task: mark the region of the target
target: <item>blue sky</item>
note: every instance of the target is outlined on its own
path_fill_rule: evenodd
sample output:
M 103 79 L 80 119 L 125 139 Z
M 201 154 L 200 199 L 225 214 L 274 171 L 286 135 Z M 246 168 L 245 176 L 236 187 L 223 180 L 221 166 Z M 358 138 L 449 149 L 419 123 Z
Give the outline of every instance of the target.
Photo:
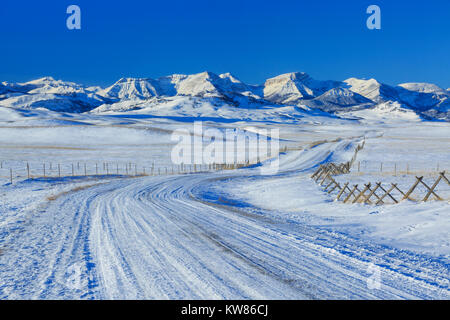
M 368 78 L 372 77 L 389 84 L 405 82 L 432 82 L 446 88 L 450 87 L 450 1 L 446 0 L 384 0 L 308 1 L 198 0 L 146 1 L 130 0 L 124 1 L 44 0 L 38 1 L 2 0 L 0 11 L 0 81 L 25 81 L 47 75 L 60 79 L 105 86 L 122 77 L 157 77 L 175 73 L 194 73 L 208 70 L 216 73 L 231 72 L 246 83 L 261 83 L 267 78 L 286 72 L 305 71 L 315 78 L 341 80 L 352 76 Z M 82 15 L 82 30 L 71 30 L 66 29 L 66 8 L 72 4 L 80 5 Z M 382 30 L 367 30 L 366 25 L 366 8 L 373 3 L 381 7 Z

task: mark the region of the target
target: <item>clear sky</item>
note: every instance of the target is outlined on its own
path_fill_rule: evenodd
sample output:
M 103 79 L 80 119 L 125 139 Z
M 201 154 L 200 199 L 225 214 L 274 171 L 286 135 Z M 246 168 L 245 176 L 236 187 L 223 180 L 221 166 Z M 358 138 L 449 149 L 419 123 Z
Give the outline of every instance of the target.
M 446 88 L 450 88 L 450 0 L 444 0 L 331 0 L 327 1 L 315 0 L 221 0 L 133 0 L 119 1 L 69 0 L 41 1 L 2 0 L 0 8 L 0 81 L 26 81 L 47 75 L 60 79 L 89 84 L 108 85 L 123 77 L 157 77 L 175 73 L 195 73 L 207 70 L 217 73 L 230 72 L 247 83 L 262 83 L 266 78 L 291 71 L 304 71 L 318 79 L 342 80 L 352 76 L 368 78 L 372 77 L 389 84 L 408 82 L 432 82 Z M 81 7 L 81 30 L 67 30 L 66 25 L 66 9 L 71 3 Z M 368 30 L 366 26 L 366 7 L 376 3 L 381 9 L 381 30 Z

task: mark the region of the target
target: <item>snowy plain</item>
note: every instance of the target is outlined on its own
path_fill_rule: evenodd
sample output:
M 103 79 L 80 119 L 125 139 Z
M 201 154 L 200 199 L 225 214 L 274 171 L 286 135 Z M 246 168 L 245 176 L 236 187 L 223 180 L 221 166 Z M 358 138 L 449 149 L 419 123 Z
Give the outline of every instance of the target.
M 320 163 L 349 161 L 355 147 L 365 139 L 365 147 L 358 155 L 361 172 L 354 165 L 350 174 L 335 179 L 349 179 L 356 183 L 392 179 L 406 186 L 419 174 L 431 179 L 438 171 L 449 170 L 450 126 L 448 122 L 424 120 L 408 113 L 390 117 L 384 112 L 393 106 L 363 111 L 351 111 L 340 116 L 302 107 L 269 105 L 260 109 L 213 105 L 210 99 L 203 103 L 191 97 L 179 96 L 135 110 L 121 107 L 131 102 L 117 103 L 111 108 L 102 107 L 79 114 L 46 110 L 0 107 L 0 299 L 341 299 L 450 299 L 450 204 L 448 200 L 419 203 L 404 201 L 397 205 L 342 204 L 324 192 L 310 177 Z M 256 165 L 238 169 L 180 174 L 170 158 L 175 143 L 170 136 L 177 129 L 192 129 L 194 121 L 201 121 L 205 128 L 226 129 L 245 128 L 280 129 L 280 160 L 278 172 L 261 176 L 261 167 Z M 130 163 L 135 164 L 137 173 L 149 168 L 161 169 L 159 175 L 134 176 Z M 373 288 L 368 285 L 374 266 L 379 273 L 380 287 Z M 392 167 L 398 163 L 399 172 L 393 178 Z M 30 165 L 32 178 L 27 178 L 26 163 Z M 406 164 L 410 164 L 408 174 L 400 171 Z M 60 178 L 56 169 L 59 163 L 63 173 Z M 111 165 L 109 173 L 102 164 L 106 162 Z M 384 165 L 383 173 L 378 169 L 382 161 Z M 261 166 L 269 166 L 271 161 L 264 161 Z M 45 166 L 47 177 L 41 177 Z

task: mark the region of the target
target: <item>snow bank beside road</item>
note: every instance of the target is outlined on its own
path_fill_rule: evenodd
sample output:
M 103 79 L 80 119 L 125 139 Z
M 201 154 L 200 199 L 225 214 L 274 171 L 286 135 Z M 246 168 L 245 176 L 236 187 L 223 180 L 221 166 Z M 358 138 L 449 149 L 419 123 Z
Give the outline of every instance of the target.
M 359 238 L 369 239 L 373 241 L 398 248 L 422 252 L 436 256 L 445 255 L 450 259 L 450 204 L 446 202 L 438 202 L 420 203 L 404 202 L 397 205 L 375 206 L 370 205 L 334 203 L 332 198 L 321 190 L 314 181 L 310 180 L 308 175 L 292 175 L 294 176 L 265 179 L 256 178 L 249 181 L 229 181 L 224 183 L 218 182 L 217 191 L 233 199 L 243 201 L 257 207 L 272 211 L 274 215 L 279 215 L 286 219 L 323 227 L 327 229 L 341 232 Z

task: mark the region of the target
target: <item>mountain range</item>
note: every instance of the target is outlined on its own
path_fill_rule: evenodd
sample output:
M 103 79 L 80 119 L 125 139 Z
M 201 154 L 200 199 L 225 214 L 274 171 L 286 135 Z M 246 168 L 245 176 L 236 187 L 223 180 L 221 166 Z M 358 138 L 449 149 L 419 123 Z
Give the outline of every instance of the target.
M 20 109 L 44 109 L 60 112 L 72 113 L 95 112 L 95 113 L 132 111 L 171 102 L 176 104 L 177 98 L 191 98 L 197 103 L 208 102 L 218 106 L 225 104 L 239 108 L 261 108 L 268 105 L 300 107 L 304 109 L 316 109 L 338 115 L 363 110 L 388 110 L 393 109 L 416 114 L 423 119 L 436 119 L 450 121 L 450 89 L 443 89 L 434 84 L 424 83 L 405 83 L 392 86 L 379 82 L 374 79 L 364 79 L 350 78 L 344 81 L 324 80 L 316 80 L 303 72 L 287 73 L 268 79 L 261 85 L 246 84 L 229 73 L 217 75 L 210 71 L 190 75 L 174 74 L 156 79 L 148 78 L 123 78 L 106 88 L 96 86 L 90 87 L 71 82 L 62 81 L 47 77 L 24 83 L 14 83 L 4 82 L 0 83 L 0 107 Z

